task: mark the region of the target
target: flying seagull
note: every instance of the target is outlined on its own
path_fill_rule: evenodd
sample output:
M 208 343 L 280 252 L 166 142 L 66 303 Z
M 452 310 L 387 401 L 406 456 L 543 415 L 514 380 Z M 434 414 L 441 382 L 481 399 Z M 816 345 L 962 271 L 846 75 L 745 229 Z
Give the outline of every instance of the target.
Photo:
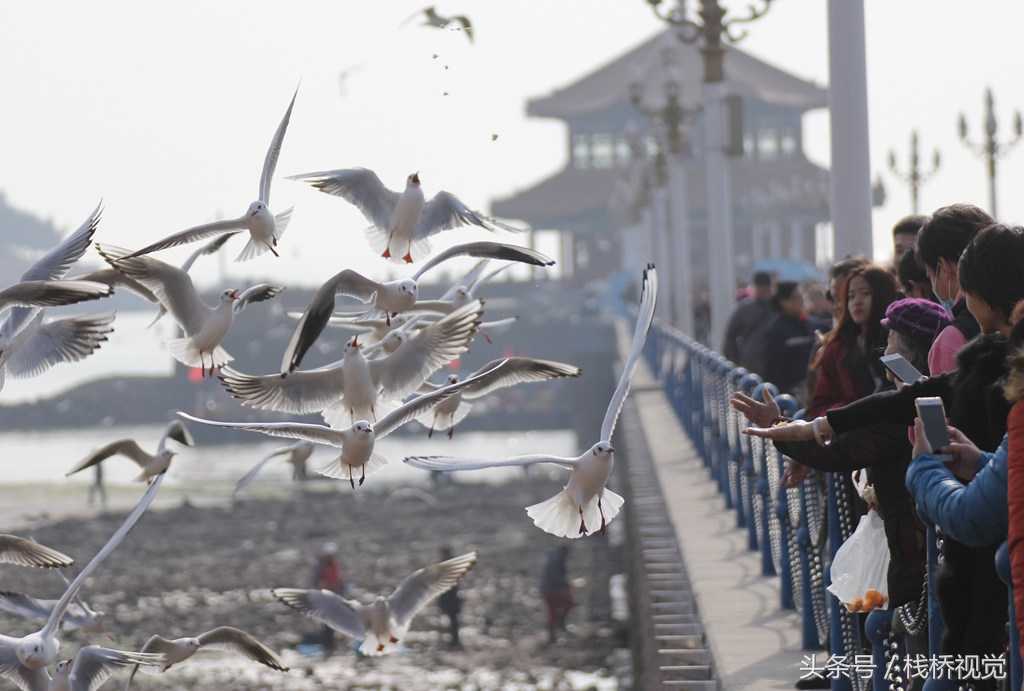
M 86 580 L 120 543 L 137 522 L 156 496 L 164 476 L 160 474 L 150 486 L 135 508 L 104 546 L 70 584 L 54 608 L 42 629 L 20 638 L 0 634 L 0 677 L 11 680 L 22 688 L 31 691 L 44 688 L 50 682 L 46 667 L 56 659 L 60 646 L 56 633 L 61 620 L 72 600 Z
M 155 455 L 144 451 L 134 439 L 121 439 L 110 443 L 91 453 L 74 466 L 65 476 L 71 475 L 93 466 L 115 455 L 123 455 L 134 461 L 142 470 L 136 481 L 150 480 L 168 469 L 175 452 L 167 447 L 167 441 L 172 440 L 189 447 L 196 445 L 184 424 L 179 420 L 174 419 L 168 424 L 161 437 Z
M 538 527 L 556 536 L 575 538 L 597 529 L 604 532 L 606 523 L 616 516 L 624 500 L 606 487 L 614 462 L 614 451 L 611 440 L 617 418 L 628 393 L 630 380 L 644 344 L 653 317 L 657 294 L 657 281 L 654 266 L 649 264 L 643 275 L 642 294 L 632 345 L 617 386 L 605 414 L 601 429 L 601 439 L 577 458 L 566 458 L 543 454 L 527 455 L 495 460 L 467 459 L 442 456 L 417 456 L 404 459 L 409 465 L 426 470 L 439 471 L 471 470 L 492 467 L 554 463 L 572 471 L 563 492 L 545 501 L 527 508 L 527 513 Z
M 409 576 L 388 597 L 378 596 L 370 605 L 363 605 L 327 590 L 282 588 L 272 589 L 272 593 L 280 602 L 363 642 L 358 651 L 369 656 L 391 653 L 405 634 L 413 617 L 435 598 L 458 584 L 478 560 L 475 551 L 418 570 Z
M 363 168 L 351 168 L 300 174 L 288 178 L 307 182 L 323 192 L 343 198 L 356 206 L 372 224 L 366 231 L 367 239 L 374 251 L 381 252 L 381 256 L 392 261 L 411 263 L 429 254 L 429 238 L 442 231 L 470 225 L 492 231 L 505 230 L 519 233 L 523 230 L 499 222 L 471 209 L 451 193 L 442 190 L 429 200 L 425 201 L 418 172 L 407 176 L 404 191 L 400 193 L 387 189 L 373 170 Z
M 258 199 L 250 204 L 246 213 L 237 218 L 217 221 L 193 227 L 167 237 L 119 259 L 119 261 L 148 254 L 156 251 L 194 242 L 221 234 L 243 230 L 249 231 L 249 240 L 235 261 L 246 261 L 269 251 L 279 257 L 276 247 L 286 229 L 293 209 L 289 208 L 275 216 L 269 209 L 271 185 L 298 90 L 297 88 L 287 110 L 276 131 L 266 155 L 260 181 Z
M 343 270 L 327 281 L 317 290 L 295 328 L 284 353 L 281 370 L 282 375 L 295 371 L 304 355 L 327 326 L 333 314 L 337 295 L 347 295 L 373 304 L 365 316 L 372 317 L 382 312 L 386 322 L 399 313 L 414 309 L 418 299 L 418 281 L 427 271 L 454 257 L 467 256 L 519 262 L 539 266 L 549 266 L 555 263 L 550 257 L 529 248 L 494 242 L 481 241 L 456 245 L 435 255 L 410 278 L 378 283 L 350 269 Z
M 359 484 L 362 485 L 366 477 L 387 463 L 387 459 L 374 451 L 376 440 L 386 436 L 444 398 L 476 382 L 472 377 L 462 382 L 444 387 L 433 392 L 421 395 L 405 403 L 374 423 L 360 419 L 347 429 L 339 429 L 313 424 L 288 422 L 270 423 L 220 422 L 194 417 L 179 411 L 181 417 L 202 424 L 255 431 L 271 436 L 301 439 L 335 447 L 341 450 L 341 456 L 315 471 L 328 477 L 349 480 L 351 487 L 355 488 L 355 470 L 360 472 Z

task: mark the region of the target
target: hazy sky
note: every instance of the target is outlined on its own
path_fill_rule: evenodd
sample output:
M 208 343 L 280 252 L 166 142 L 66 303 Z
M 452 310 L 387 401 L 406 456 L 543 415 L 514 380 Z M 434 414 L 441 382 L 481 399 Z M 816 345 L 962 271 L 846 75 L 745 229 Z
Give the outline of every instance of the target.
M 280 176 L 355 165 L 376 169 L 387 185 L 399 190 L 407 173 L 419 170 L 427 196 L 445 188 L 479 209 L 558 170 L 565 159 L 565 131 L 560 122 L 525 118 L 525 100 L 561 88 L 651 36 L 662 27 L 643 0 L 450 0 L 436 6 L 442 14 L 466 13 L 475 22 L 477 39 L 472 47 L 461 33 L 400 24 L 424 4 L 420 0 L 279 2 L 248 0 L 159 4 L 125 0 L 5 3 L 0 44 L 5 105 L 0 134 L 0 187 L 12 205 L 54 220 L 65 232 L 78 224 L 102 197 L 106 208 L 97 239 L 134 248 L 211 218 L 238 216 L 256 196 L 261 165 L 270 139 L 297 84 L 301 85 L 273 187 L 272 209 L 296 208 L 279 261 L 270 256 L 228 268 L 238 276 L 271 276 L 283 282 L 315 282 L 350 264 L 372 274 L 387 268 L 368 251 L 361 233 L 366 221 L 346 203 Z M 956 140 L 956 117 L 964 110 L 975 138 L 981 131 L 983 88 L 992 85 L 1004 137 L 1014 108 L 1024 106 L 1014 50 L 1024 18 L 1024 4 L 986 0 L 966 4 L 932 0 L 867 1 L 872 168 L 883 177 L 890 198 L 875 215 L 876 256 L 885 257 L 888 227 L 909 209 L 909 193 L 886 169 L 886 153 L 892 147 L 905 168 L 910 130 L 919 128 L 925 161 L 938 146 L 945 162 L 921 194 L 924 211 L 953 201 L 988 202 L 983 165 Z M 821 83 L 827 82 L 825 0 L 776 0 L 767 16 L 752 25 L 740 47 L 769 62 Z M 1011 153 L 1001 168 L 1001 216 L 1010 221 L 1024 219 L 1024 202 L 1013 191 L 1024 174 L 1024 150 Z M 807 117 L 806 150 L 815 161 L 828 163 L 828 117 L 821 111 Z M 198 273 L 208 281 L 216 275 L 212 261 Z M 239 252 L 238 240 L 224 265 Z M 724 1 L 739 10 L 747 3 Z

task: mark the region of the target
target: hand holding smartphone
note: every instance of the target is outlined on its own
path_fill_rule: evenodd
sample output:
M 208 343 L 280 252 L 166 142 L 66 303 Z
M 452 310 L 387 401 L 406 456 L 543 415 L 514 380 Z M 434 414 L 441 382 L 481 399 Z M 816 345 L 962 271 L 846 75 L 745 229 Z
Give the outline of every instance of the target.
M 944 408 L 941 397 L 920 397 L 915 400 L 918 416 L 922 421 L 927 439 L 936 457 L 945 462 L 953 460 L 953 456 L 948 453 L 938 453 L 938 450 L 949 445 L 951 440 L 949 438 Z

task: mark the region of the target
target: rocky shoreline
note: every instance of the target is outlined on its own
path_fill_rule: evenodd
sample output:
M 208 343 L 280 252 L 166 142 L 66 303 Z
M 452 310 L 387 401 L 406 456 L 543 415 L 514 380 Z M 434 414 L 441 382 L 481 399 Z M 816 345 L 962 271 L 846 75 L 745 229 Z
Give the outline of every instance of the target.
M 138 649 L 154 633 L 170 638 L 195 635 L 223 624 L 245 629 L 279 652 L 292 670 L 284 675 L 230 654 L 207 650 L 160 676 L 138 675 L 132 688 L 185 689 L 609 689 L 628 688 L 627 623 L 612 620 L 608 578 L 621 569 L 621 553 L 607 537 L 593 536 L 570 542 L 569 569 L 577 587 L 568 633 L 554 645 L 548 644 L 538 580 L 546 549 L 563 542 L 534 527 L 522 508 L 559 492 L 561 484 L 544 476 L 497 485 L 452 483 L 430 491 L 388 488 L 338 491 L 335 483 L 307 483 L 287 492 L 252 496 L 230 505 L 199 507 L 186 503 L 149 512 L 81 591 L 90 605 L 110 614 L 105 629 L 113 638 L 93 641 L 122 649 Z M 457 554 L 476 549 L 480 561 L 463 582 L 462 650 L 448 651 L 444 638 L 445 623 L 435 603 L 415 620 L 400 652 L 384 658 L 364 658 L 349 649 L 352 641 L 339 633 L 340 649 L 331 656 L 298 653 L 297 649 L 320 625 L 271 599 L 271 587 L 310 587 L 314 555 L 325 541 L 337 542 L 349 598 L 366 601 L 378 594 L 388 594 L 408 573 L 437 560 L 439 546 L 448 544 Z M 32 526 L 30 535 L 87 563 L 123 519 L 120 512 L 87 518 L 77 517 Z M 3 589 L 57 598 L 64 587 L 59 576 L 3 564 Z M 26 622 L 0 612 L 0 630 L 19 636 L 31 630 Z M 68 655 L 85 640 L 75 631 L 62 636 Z M 123 672 L 106 685 L 124 684 Z

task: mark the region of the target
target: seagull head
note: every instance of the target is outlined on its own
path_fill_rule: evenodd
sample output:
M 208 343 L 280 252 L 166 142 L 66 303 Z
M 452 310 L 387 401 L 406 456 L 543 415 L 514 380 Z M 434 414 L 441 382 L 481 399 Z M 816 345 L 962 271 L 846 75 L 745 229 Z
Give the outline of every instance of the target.
M 596 444 L 590 449 L 593 456 L 604 455 L 609 455 L 613 454 L 615 450 L 612 446 L 610 442 L 602 440 Z
M 371 422 L 364 420 L 359 420 L 352 427 L 352 431 L 360 435 L 373 435 L 373 428 Z
M 221 292 L 220 301 L 223 302 L 230 303 L 234 301 L 239 299 L 239 293 L 237 289 L 227 289 Z
M 407 179 L 408 184 L 418 186 L 421 184 L 418 175 L 418 171 L 409 176 Z
M 248 212 L 248 216 L 255 216 L 267 209 L 266 204 L 262 201 L 254 201 L 249 205 Z
M 58 641 L 52 637 L 46 641 L 39 631 L 22 638 L 17 648 L 17 656 L 22 665 L 31 669 L 42 669 L 56 656 L 58 648 Z
M 449 385 L 458 383 L 459 379 L 458 374 L 449 374 L 446 378 L 446 383 Z
M 65 659 L 59 661 L 56 666 L 55 675 L 59 677 L 67 677 L 70 673 L 70 668 L 73 661 L 72 659 Z
M 404 279 L 399 282 L 397 286 L 397 290 L 402 293 L 406 293 L 411 295 L 414 297 L 418 296 L 418 285 L 416 281 L 412 279 Z

